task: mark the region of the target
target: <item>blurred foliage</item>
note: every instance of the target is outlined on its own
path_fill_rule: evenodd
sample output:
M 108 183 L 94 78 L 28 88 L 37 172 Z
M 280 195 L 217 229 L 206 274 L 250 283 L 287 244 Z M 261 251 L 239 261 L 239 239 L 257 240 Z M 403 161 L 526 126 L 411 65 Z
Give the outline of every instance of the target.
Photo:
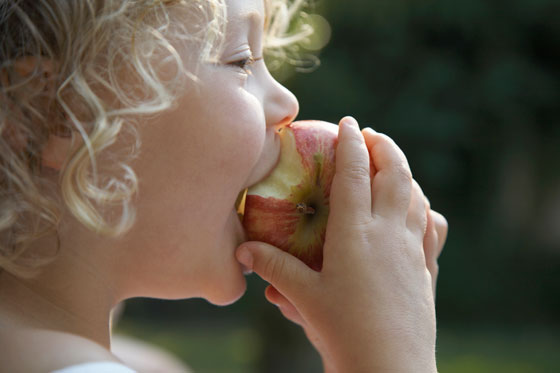
M 441 257 L 438 296 L 439 321 L 536 322 L 558 321 L 560 313 L 560 125 L 560 21 L 560 2 L 553 0 L 469 1 L 411 0 L 354 0 L 350 3 L 323 0 L 321 12 L 331 23 L 332 39 L 321 55 L 322 66 L 311 74 L 298 74 L 286 82 L 300 99 L 300 118 L 316 118 L 337 122 L 343 115 L 354 115 L 363 126 L 370 126 L 391 136 L 406 153 L 414 175 L 435 208 L 446 216 L 450 226 L 448 242 Z
M 477 328 L 473 329 L 468 327 L 442 328 L 438 331 L 438 346 L 437 350 L 438 372 L 446 373 L 544 373 L 557 371 L 560 364 L 560 357 L 556 352 L 560 347 L 560 340 L 556 337 L 560 330 L 556 329 L 528 328 L 522 327 L 505 329 L 492 327 L 483 329 Z
M 331 41 L 320 54 L 321 65 L 313 73 L 292 75 L 283 81 L 298 97 L 301 107 L 299 118 L 313 118 L 336 122 L 345 115 L 354 115 L 363 126 L 370 126 L 391 136 L 406 153 L 414 175 L 435 208 L 446 216 L 450 226 L 448 241 L 441 258 L 437 305 L 440 330 L 439 351 L 450 359 L 441 361 L 441 372 L 544 372 L 553 370 L 553 365 L 537 364 L 540 351 L 553 353 L 550 346 L 559 347 L 559 338 L 546 328 L 558 325 L 560 313 L 560 57 L 560 3 L 556 0 L 391 0 L 318 1 L 316 11 L 329 21 L 332 30 Z M 249 291 L 241 301 L 226 309 L 218 309 L 196 300 L 178 302 L 132 301 L 127 312 L 128 317 L 175 320 L 193 326 L 218 324 L 241 325 L 255 331 L 248 334 L 258 350 L 252 353 L 256 372 L 318 371 L 320 364 L 300 329 L 286 321 L 263 297 L 264 284 L 258 278 L 249 278 Z M 488 325 L 501 325 L 509 331 L 532 325 L 545 331 L 538 338 L 530 334 L 469 334 L 468 330 L 486 330 Z M 512 344 L 515 338 L 529 338 L 527 343 Z M 489 340 L 497 343 L 495 349 L 489 349 Z M 452 333 L 460 325 L 462 332 Z
M 263 341 L 255 329 L 243 324 L 223 322 L 195 325 L 178 325 L 176 321 L 166 322 L 160 319 L 155 322 L 151 319 L 140 323 L 138 319 L 133 322 L 124 321 L 119 327 L 120 332 L 150 341 L 166 349 L 185 361 L 196 373 L 242 373 L 285 372 L 308 373 L 321 371 L 320 361 L 314 352 L 296 342 L 297 350 L 287 344 L 278 343 L 274 348 L 279 350 L 275 359 L 265 354 Z M 555 372 L 560 364 L 560 357 L 557 352 L 560 348 L 560 339 L 553 337 L 559 333 L 560 329 L 548 330 L 531 328 L 514 330 L 501 328 L 480 329 L 462 328 L 440 328 L 438 340 L 438 372 L 445 373 L 542 373 Z

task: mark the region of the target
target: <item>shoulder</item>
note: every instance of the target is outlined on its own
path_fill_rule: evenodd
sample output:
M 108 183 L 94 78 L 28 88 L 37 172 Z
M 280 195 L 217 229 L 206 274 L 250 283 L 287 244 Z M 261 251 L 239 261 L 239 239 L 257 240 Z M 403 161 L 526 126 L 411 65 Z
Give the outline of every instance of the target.
M 118 359 L 102 346 L 88 339 L 75 335 L 67 333 L 45 330 L 27 329 L 29 330 L 0 330 L 0 344 L 2 348 L 0 352 L 0 366 L 7 371 L 27 371 L 31 372 L 40 371 L 52 371 L 91 362 L 108 362 L 119 363 Z

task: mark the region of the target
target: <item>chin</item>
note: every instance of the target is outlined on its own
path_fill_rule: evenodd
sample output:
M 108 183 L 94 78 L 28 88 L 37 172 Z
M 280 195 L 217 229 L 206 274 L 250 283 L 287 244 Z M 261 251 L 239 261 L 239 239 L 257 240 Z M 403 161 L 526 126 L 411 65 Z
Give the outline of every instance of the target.
M 235 257 L 235 250 L 239 245 L 247 240 L 237 209 L 240 202 L 240 195 L 233 209 L 228 212 L 228 218 L 223 228 L 221 237 L 216 243 L 215 251 L 219 253 L 220 258 L 212 263 L 207 263 L 203 288 L 202 297 L 212 304 L 220 306 L 230 305 L 240 299 L 246 291 L 247 285 L 242 266 L 237 261 Z
M 222 284 L 207 295 L 205 299 L 212 304 L 219 306 L 225 306 L 230 305 L 234 303 L 242 297 L 245 293 L 247 286 L 245 278 L 241 271 L 239 271 L 239 277 L 234 280 L 227 281 L 222 281 Z

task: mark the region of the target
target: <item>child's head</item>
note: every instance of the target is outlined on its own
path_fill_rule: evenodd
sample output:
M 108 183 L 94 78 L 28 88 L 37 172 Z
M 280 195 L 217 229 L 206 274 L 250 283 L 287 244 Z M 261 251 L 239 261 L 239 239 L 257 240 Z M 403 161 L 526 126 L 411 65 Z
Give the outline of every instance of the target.
M 245 285 L 232 251 L 245 238 L 233 207 L 238 193 L 267 174 L 276 162 L 279 150 L 274 128 L 292 121 L 298 110 L 296 98 L 271 77 L 261 57 L 268 41 L 282 45 L 280 36 L 268 37 L 263 29 L 285 32 L 294 13 L 289 8 L 299 6 L 303 1 L 273 0 L 18 0 L 0 2 L 0 89 L 0 163 L 0 267 L 21 277 L 45 261 L 56 257 L 61 266 L 72 262 L 68 253 L 79 251 L 81 258 L 113 271 L 109 275 L 129 293 L 118 296 L 142 295 L 172 297 L 203 296 L 217 303 L 229 303 Z M 122 269 L 127 262 L 126 277 L 114 274 Z M 171 281 L 184 282 L 182 287 L 169 287 Z

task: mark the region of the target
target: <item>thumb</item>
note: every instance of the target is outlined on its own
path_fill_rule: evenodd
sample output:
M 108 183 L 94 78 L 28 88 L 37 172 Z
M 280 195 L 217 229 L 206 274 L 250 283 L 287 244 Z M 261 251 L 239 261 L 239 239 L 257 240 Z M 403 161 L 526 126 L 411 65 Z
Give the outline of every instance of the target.
M 296 302 L 299 297 L 304 295 L 308 290 L 312 288 L 312 284 L 317 278 L 318 273 L 313 270 L 304 263 L 294 256 L 280 249 L 268 244 L 261 242 L 252 241 L 243 243 L 236 251 L 236 258 L 242 265 L 258 274 L 261 278 L 275 287 L 279 292 L 292 301 Z

